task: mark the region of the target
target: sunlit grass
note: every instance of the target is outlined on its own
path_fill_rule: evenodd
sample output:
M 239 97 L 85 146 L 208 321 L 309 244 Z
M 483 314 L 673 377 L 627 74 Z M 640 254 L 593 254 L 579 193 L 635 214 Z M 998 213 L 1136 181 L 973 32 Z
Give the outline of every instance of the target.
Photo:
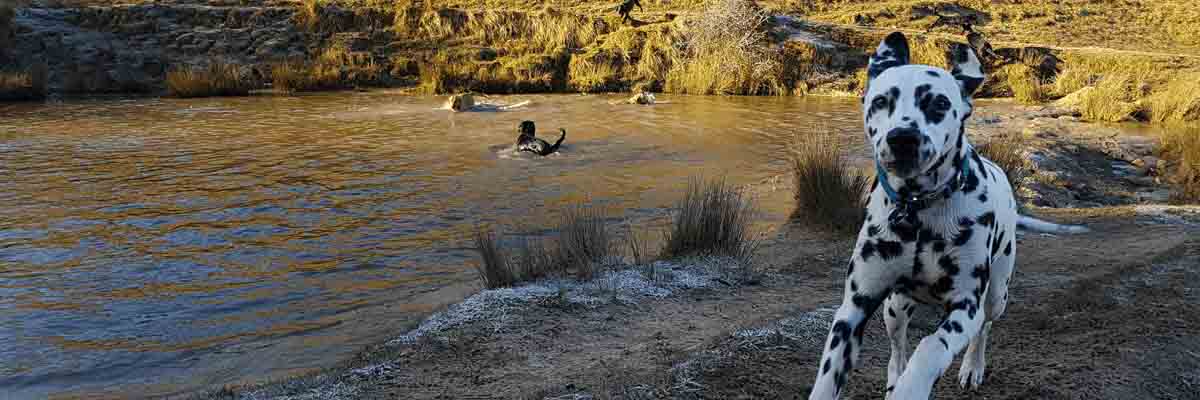
M 241 96 L 246 95 L 257 86 L 242 76 L 240 68 L 236 65 L 214 60 L 207 67 L 199 68 L 190 68 L 186 67 L 171 69 L 166 76 L 166 83 L 169 95 L 179 97 Z

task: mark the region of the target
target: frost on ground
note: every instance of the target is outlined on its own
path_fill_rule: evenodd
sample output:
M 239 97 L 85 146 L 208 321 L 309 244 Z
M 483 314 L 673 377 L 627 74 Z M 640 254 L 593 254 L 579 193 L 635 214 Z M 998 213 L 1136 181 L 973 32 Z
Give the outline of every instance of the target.
M 783 338 L 801 345 L 812 346 L 818 346 L 822 345 L 827 336 L 835 308 L 820 308 L 812 311 L 778 321 L 770 326 L 737 331 L 733 333 L 733 337 L 739 340 L 739 345 L 745 345 L 756 347 L 763 343 L 769 342 L 774 338 Z
M 673 383 L 671 390 L 675 393 L 689 393 L 702 391 L 705 387 L 699 380 L 701 372 L 707 367 L 716 366 L 734 358 L 736 353 L 740 352 L 761 350 L 779 346 L 790 346 L 794 348 L 821 348 L 827 336 L 835 309 L 826 307 L 817 309 L 777 321 L 768 326 L 735 331 L 731 335 L 732 340 L 715 349 L 704 351 L 674 366 L 671 371 Z
M 446 335 L 469 324 L 482 322 L 491 324 L 497 332 L 503 331 L 529 307 L 548 304 L 577 306 L 591 308 L 613 303 L 630 304 L 650 299 L 665 298 L 686 290 L 711 287 L 718 283 L 737 281 L 731 276 L 737 271 L 741 271 L 744 265 L 735 259 L 720 257 L 701 257 L 669 261 L 660 261 L 645 265 L 610 269 L 585 282 L 567 279 L 544 280 L 517 287 L 484 290 L 428 318 L 415 329 L 386 343 L 390 346 L 415 344 L 425 340 L 447 341 Z M 313 400 L 354 399 L 363 387 L 376 379 L 402 373 L 405 367 L 399 360 L 389 360 L 339 373 L 323 374 L 295 384 L 274 385 L 240 394 L 240 400 Z
M 243 393 L 239 396 L 239 400 L 263 400 L 267 399 L 278 400 L 325 400 L 348 399 L 354 398 L 358 391 L 356 386 L 341 382 L 335 381 L 327 384 L 317 386 L 297 393 L 289 394 L 278 394 L 276 388 L 265 388 Z
M 478 321 L 490 321 L 500 329 L 515 310 L 530 304 L 552 302 L 593 307 L 610 302 L 635 303 L 644 298 L 665 298 L 680 290 L 709 287 L 729 271 L 743 268 L 737 260 L 721 257 L 706 257 L 672 261 L 657 261 L 650 265 L 605 271 L 593 280 L 583 282 L 567 279 L 551 279 L 516 287 L 484 290 L 445 310 L 429 317 L 415 329 L 389 342 L 389 345 L 414 343 L 423 337 L 440 334 L 454 328 Z

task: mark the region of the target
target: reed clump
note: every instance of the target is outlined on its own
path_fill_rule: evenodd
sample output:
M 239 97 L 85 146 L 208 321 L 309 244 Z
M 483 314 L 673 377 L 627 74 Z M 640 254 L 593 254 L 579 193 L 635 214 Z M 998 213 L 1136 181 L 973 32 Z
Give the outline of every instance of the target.
M 741 259 L 749 259 L 760 243 L 753 230 L 752 221 L 755 210 L 753 203 L 742 191 L 722 179 L 708 180 L 692 178 L 682 199 L 677 202 L 672 220 L 664 235 L 664 243 L 660 253 L 662 257 L 675 258 L 698 255 L 726 256 Z
M 524 236 L 516 239 L 511 251 L 500 247 L 500 237 L 491 229 L 480 229 L 474 237 L 475 250 L 480 254 L 480 262 L 477 266 L 481 282 L 488 288 L 507 287 L 522 282 L 557 276 L 569 276 L 582 280 L 591 279 L 606 266 L 611 264 L 616 254 L 616 235 L 609 225 L 607 215 L 600 210 L 578 206 L 567 207 L 553 227 L 553 234 L 544 237 Z

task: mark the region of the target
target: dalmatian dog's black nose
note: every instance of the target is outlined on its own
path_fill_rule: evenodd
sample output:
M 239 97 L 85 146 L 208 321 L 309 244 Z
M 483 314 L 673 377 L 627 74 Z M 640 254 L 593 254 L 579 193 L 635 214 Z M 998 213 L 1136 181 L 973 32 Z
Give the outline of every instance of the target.
M 895 161 L 901 164 L 915 164 L 918 158 L 921 141 L 921 134 L 919 129 L 910 127 L 894 129 L 887 133 L 886 141 L 892 152 Z

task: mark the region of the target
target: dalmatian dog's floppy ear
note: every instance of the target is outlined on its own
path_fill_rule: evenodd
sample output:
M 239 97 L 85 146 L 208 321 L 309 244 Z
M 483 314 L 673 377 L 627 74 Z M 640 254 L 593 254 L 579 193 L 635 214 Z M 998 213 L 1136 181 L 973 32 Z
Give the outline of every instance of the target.
M 886 37 L 877 48 L 875 52 L 870 58 L 868 69 L 868 78 L 873 79 L 887 69 L 908 64 L 910 59 L 910 52 L 908 42 L 905 36 L 899 32 L 893 32 Z
M 969 98 L 981 87 L 984 82 L 985 78 L 981 63 L 979 59 L 972 49 L 966 45 L 955 43 L 951 50 L 951 64 L 954 66 L 951 72 L 953 76 L 958 82 L 963 94 L 964 98 Z

